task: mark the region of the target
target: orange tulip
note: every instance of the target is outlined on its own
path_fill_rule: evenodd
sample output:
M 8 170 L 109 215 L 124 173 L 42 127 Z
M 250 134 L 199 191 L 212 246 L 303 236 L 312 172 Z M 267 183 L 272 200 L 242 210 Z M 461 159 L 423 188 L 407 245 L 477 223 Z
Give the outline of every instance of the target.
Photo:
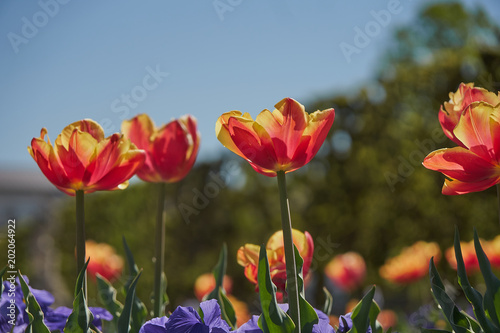
M 474 88 L 472 84 L 466 85 L 462 84 L 455 94 L 450 94 L 450 102 L 445 103 L 445 107 L 441 109 L 439 116 L 444 133 L 455 142 L 460 145 L 459 147 L 440 149 L 430 153 L 424 160 L 423 164 L 426 168 L 443 173 L 447 178 L 442 189 L 442 193 L 448 195 L 456 195 L 484 190 L 500 182 L 500 147 L 498 143 L 500 139 L 500 97 L 481 88 Z
M 474 240 L 469 242 L 460 242 L 461 250 L 463 259 L 467 274 L 471 274 L 479 271 L 479 264 L 475 253 Z M 452 246 L 445 251 L 445 256 L 449 264 L 453 269 L 457 270 L 457 264 L 454 247 Z M 483 243 L 483 241 L 480 242 Z
M 45 142 L 46 129 L 42 128 L 40 138 L 32 138 L 31 145 L 28 150 L 31 155 L 49 181 L 66 194 L 74 196 L 76 190 L 82 190 L 86 193 L 102 190 L 110 190 L 123 189 L 128 186 L 128 181 L 144 161 L 146 155 L 127 139 L 116 133 L 107 138 L 104 137 L 104 132 L 101 126 L 92 120 L 86 119 L 67 125 L 52 145 L 49 140 Z
M 441 252 L 437 243 L 433 242 L 429 243 L 420 241 L 409 247 L 403 249 L 398 256 L 388 259 L 379 271 L 380 275 L 385 279 L 391 282 L 399 284 L 407 284 L 412 283 L 422 278 L 428 274 L 429 266 L 429 262 L 432 256 L 435 263 L 439 262 Z
M 194 287 L 194 291 L 195 295 L 199 301 L 202 301 L 204 297 L 208 294 L 215 288 L 216 284 L 215 278 L 212 273 L 206 273 L 199 276 L 195 281 Z M 223 279 L 223 287 L 227 294 L 230 294 L 232 290 L 232 280 L 229 276 L 225 275 Z
M 266 245 L 267 254 L 269 262 L 271 278 L 273 282 L 277 287 L 279 291 L 285 292 L 286 274 L 286 267 L 284 251 L 283 236 L 283 231 L 276 231 L 271 237 Z M 257 277 L 260 246 L 252 244 L 246 244 L 239 248 L 237 254 L 237 259 L 238 263 L 245 268 L 244 273 L 249 281 L 257 285 Z M 303 277 L 307 276 L 312 260 L 314 249 L 314 244 L 311 235 L 307 232 L 303 233 L 293 228 L 292 233 L 293 241 L 304 261 L 303 270 Z
M 231 111 L 223 114 L 216 123 L 216 135 L 220 142 L 228 149 L 247 160 L 256 171 L 266 176 L 275 177 L 277 171 L 291 172 L 307 164 L 315 155 L 323 143 L 334 121 L 334 109 L 329 109 L 315 112 L 311 114 L 306 113 L 303 105 L 290 98 L 286 98 L 275 105 L 276 109 L 272 112 L 266 109 L 261 112 L 254 121 L 248 113 L 243 114 L 239 111 Z
M 362 256 L 355 252 L 348 252 L 346 253 L 335 256 L 326 266 L 324 270 L 327 277 L 336 285 L 342 289 L 350 292 L 360 286 L 363 281 L 366 274 L 366 265 Z
M 97 273 L 111 282 L 119 278 L 123 270 L 124 264 L 123 258 L 121 256 L 117 255 L 113 247 L 105 243 L 97 243 L 92 240 L 86 240 L 86 250 L 87 258 L 91 258 L 88 265 L 87 271 L 92 280 L 96 281 L 96 275 Z
M 146 152 L 146 160 L 142 167 L 138 170 L 137 175 L 140 179 L 149 182 L 165 182 L 170 183 L 179 181 L 185 177 L 191 169 L 196 159 L 200 142 L 200 134 L 197 130 L 197 124 L 196 120 L 193 116 L 187 115 L 166 124 L 158 129 L 147 114 L 141 114 L 129 120 L 122 121 L 121 129 L 125 136 L 131 140 L 138 147 Z

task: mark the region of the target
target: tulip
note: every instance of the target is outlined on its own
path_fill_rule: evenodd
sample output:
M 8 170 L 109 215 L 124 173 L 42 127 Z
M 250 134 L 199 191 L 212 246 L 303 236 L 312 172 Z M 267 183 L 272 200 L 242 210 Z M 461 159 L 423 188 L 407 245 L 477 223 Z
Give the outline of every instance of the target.
M 438 262 L 441 256 L 441 252 L 437 243 L 433 242 L 429 243 L 420 241 L 409 247 L 403 249 L 398 256 L 388 259 L 379 271 L 380 275 L 385 279 L 393 283 L 400 284 L 409 284 L 421 279 L 428 274 L 430 258 L 434 257 L 434 262 Z
M 72 123 L 65 127 L 52 146 L 49 139 L 45 142 L 46 129 L 42 128 L 40 138 L 32 138 L 31 145 L 28 150 L 31 155 L 49 181 L 53 183 L 58 189 L 69 195 L 76 196 L 76 241 L 77 271 L 80 272 L 83 268 L 85 261 L 85 234 L 84 211 L 84 194 L 100 190 L 110 190 L 123 189 L 128 186 L 128 180 L 144 162 L 145 154 L 126 138 L 119 134 L 114 134 L 107 138 L 104 137 L 104 132 L 101 126 L 93 120 L 86 119 Z M 86 298 L 86 277 L 84 283 L 84 298 Z
M 86 250 L 87 256 L 90 260 L 87 267 L 87 271 L 92 280 L 96 281 L 96 274 L 98 274 L 105 278 L 109 281 L 112 282 L 118 279 L 123 271 L 124 263 L 123 258 L 116 253 L 114 248 L 108 244 L 104 243 L 98 243 L 92 240 L 86 240 Z
M 211 273 L 206 273 L 199 276 L 195 281 L 194 287 L 194 291 L 195 295 L 199 301 L 202 301 L 204 297 L 210 293 L 216 286 L 215 276 Z M 223 287 L 226 293 L 230 294 L 232 290 L 232 280 L 230 276 L 225 275 L 223 279 Z
M 162 182 L 170 183 L 182 180 L 188 173 L 191 169 L 196 159 L 200 142 L 200 134 L 197 130 L 197 124 L 196 120 L 193 116 L 187 115 L 166 124 L 158 129 L 147 114 L 141 114 L 131 119 L 123 121 L 121 129 L 125 137 L 129 138 L 135 145 L 146 152 L 146 160 L 142 167 L 137 171 L 137 176 L 144 181 L 157 183 Z
M 128 181 L 142 164 L 145 158 L 144 152 L 139 149 L 127 139 L 116 133 L 105 139 L 103 129 L 99 124 L 89 119 L 85 119 L 66 126 L 56 139 L 53 146 L 47 136 L 47 141 L 44 141 L 48 131 L 43 127 L 39 138 L 32 138 L 31 147 L 27 147 L 29 152 L 47 179 L 60 190 L 69 195 L 74 196 L 78 190 L 88 193 L 101 190 L 110 190 L 123 189 L 128 186 Z
M 362 256 L 355 252 L 349 252 L 335 256 L 325 267 L 324 271 L 327 277 L 337 286 L 346 291 L 351 291 L 360 286 L 363 281 L 366 274 L 366 265 Z
M 424 160 L 423 164 L 426 168 L 443 173 L 447 178 L 442 189 L 442 193 L 448 195 L 455 195 L 481 191 L 500 183 L 500 147 L 498 143 L 500 139 L 500 97 L 481 88 L 474 88 L 471 84 L 467 85 L 462 84 L 455 94 L 450 94 L 450 102 L 446 103 L 441 109 L 439 116 L 444 133 L 460 147 L 440 149 L 430 153 Z
M 267 254 L 269 262 L 271 278 L 273 282 L 277 287 L 279 291 L 285 292 L 285 284 L 287 279 L 286 268 L 286 263 L 284 253 L 283 231 L 277 231 L 269 239 L 266 246 Z M 252 244 L 246 244 L 240 247 L 237 253 L 237 260 L 239 264 L 245 268 L 244 273 L 248 280 L 257 286 L 257 277 L 258 265 L 260 246 Z M 293 242 L 304 260 L 303 271 L 303 277 L 307 276 L 312 260 L 314 249 L 314 244 L 311 236 L 307 231 L 303 233 L 297 230 L 293 229 Z
M 155 262 L 154 307 L 153 312 L 155 317 L 160 317 L 164 311 L 162 300 L 165 291 L 161 291 L 164 272 L 165 250 L 165 183 L 171 183 L 180 181 L 186 176 L 193 166 L 198 152 L 200 141 L 200 135 L 197 129 L 196 118 L 187 115 L 157 128 L 147 114 L 141 114 L 131 119 L 123 121 L 121 128 L 125 136 L 146 152 L 146 159 L 144 165 L 137 172 L 138 177 L 145 181 L 159 184 L 158 203 L 155 237 Z
M 219 141 L 228 149 L 247 160 L 256 171 L 264 175 L 272 177 L 276 176 L 278 171 L 291 172 L 305 165 L 315 156 L 325 139 L 334 121 L 334 109 L 329 109 L 315 112 L 311 114 L 306 113 L 303 105 L 290 98 L 285 98 L 275 105 L 276 109 L 272 112 L 266 109 L 261 112 L 254 121 L 248 113 L 243 114 L 239 111 L 230 111 L 220 116 L 216 124 L 216 134 Z

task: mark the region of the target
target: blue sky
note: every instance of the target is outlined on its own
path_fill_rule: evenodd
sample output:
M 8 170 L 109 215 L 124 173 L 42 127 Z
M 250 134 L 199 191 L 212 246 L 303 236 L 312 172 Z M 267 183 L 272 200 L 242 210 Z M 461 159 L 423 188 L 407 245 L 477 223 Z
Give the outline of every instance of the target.
M 305 104 L 317 97 L 347 92 L 369 79 L 395 27 L 410 22 L 425 1 L 398 0 L 380 1 L 283 1 L 214 0 L 194 1 L 95 1 L 59 0 L 22 1 L 4 0 L 0 3 L 0 104 L 2 119 L 0 167 L 37 168 L 26 149 L 33 137 L 38 136 L 42 127 L 46 127 L 52 141 L 68 123 L 90 117 L 103 125 L 107 135 L 119 130 L 122 119 L 128 119 L 139 113 L 148 113 L 158 126 L 184 114 L 191 114 L 197 117 L 202 138 L 200 160 L 214 158 L 224 151 L 214 135 L 214 123 L 221 113 L 237 109 L 256 116 L 263 108 L 271 108 L 284 97 L 292 97 Z M 368 41 L 347 58 L 341 49 L 342 43 L 354 46 L 357 29 L 372 29 Z M 497 16 L 500 12 L 498 0 L 466 0 L 469 6 L 480 3 Z M 384 16 L 378 24 L 374 12 Z

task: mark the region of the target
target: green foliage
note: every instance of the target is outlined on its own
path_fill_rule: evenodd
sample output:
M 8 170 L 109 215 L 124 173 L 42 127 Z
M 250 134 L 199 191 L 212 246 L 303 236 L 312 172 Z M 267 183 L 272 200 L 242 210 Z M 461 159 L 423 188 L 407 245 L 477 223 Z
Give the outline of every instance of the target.
M 430 275 L 432 290 L 434 297 L 452 328 L 454 332 L 460 333 L 464 332 L 471 333 L 491 333 L 498 332 L 500 325 L 498 321 L 498 316 L 500 309 L 499 297 L 500 281 L 491 270 L 490 263 L 482 248 L 476 231 L 474 229 L 474 243 L 479 265 L 487 287 L 484 297 L 476 290 L 471 286 L 466 275 L 465 266 L 461 252 L 459 232 L 457 227 L 454 244 L 457 267 L 457 272 L 459 279 L 459 283 L 473 308 L 476 319 L 472 317 L 462 310 L 460 310 L 453 300 L 445 291 L 444 285 L 435 267 L 433 260 L 430 263 Z M 428 330 L 425 332 L 432 332 Z
M 73 311 L 69 316 L 64 329 L 64 332 L 69 333 L 93 333 L 99 331 L 92 326 L 93 316 L 87 305 L 86 292 L 86 271 L 89 261 L 88 259 L 79 273 L 75 286 L 73 306 Z
M 24 278 L 19 270 L 18 275 L 24 297 L 24 299 L 26 306 L 26 313 L 28 314 L 29 322 L 28 326 L 26 327 L 25 332 L 32 333 L 50 333 L 50 331 L 45 324 L 43 320 L 44 318 L 43 313 L 39 304 L 29 289 L 28 285 L 24 279 Z M 2 271 L 2 275 L 6 271 Z
M 318 323 L 319 319 L 317 314 L 314 308 L 307 302 L 305 298 L 304 283 L 302 274 L 303 260 L 300 255 L 300 253 L 294 244 L 295 257 L 296 261 L 297 281 L 297 285 L 299 292 L 299 302 L 300 316 L 301 332 L 308 333 L 312 332 L 313 325 Z
M 294 331 L 295 325 L 286 312 L 279 307 L 276 298 L 276 287 L 271 279 L 268 259 L 265 246 L 261 246 L 259 255 L 258 278 L 259 293 L 262 312 L 257 323 L 264 333 L 290 333 Z
M 227 245 L 224 243 L 220 253 L 219 259 L 216 265 L 212 271 L 215 279 L 215 287 L 205 298 L 205 300 L 212 299 L 216 299 L 220 307 L 222 319 L 223 319 L 234 329 L 236 326 L 236 316 L 235 311 L 231 303 L 227 297 L 225 291 L 223 287 L 223 283 L 224 277 L 226 273 L 227 259 Z

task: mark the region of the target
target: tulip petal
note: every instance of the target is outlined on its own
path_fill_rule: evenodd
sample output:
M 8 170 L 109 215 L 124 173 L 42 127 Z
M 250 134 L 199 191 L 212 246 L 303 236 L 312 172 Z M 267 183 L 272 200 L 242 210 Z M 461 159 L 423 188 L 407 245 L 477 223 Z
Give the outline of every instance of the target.
M 191 168 L 185 168 L 185 163 L 188 152 L 192 149 L 193 143 L 191 136 L 187 136 L 185 127 L 177 120 L 175 120 L 167 124 L 159 130 L 153 141 L 152 155 L 154 168 L 161 176 L 161 178 L 170 182 L 178 181 L 186 176 L 190 169 Z
M 469 193 L 473 192 L 477 192 L 485 190 L 492 186 L 493 186 L 500 182 L 500 178 L 488 178 L 483 180 L 475 182 L 462 182 L 458 180 L 454 179 L 450 180 L 446 179 L 442 189 L 442 194 L 447 195 L 457 195 Z
M 79 129 L 80 131 L 85 132 L 89 134 L 98 142 L 104 139 L 104 132 L 101 126 L 96 122 L 90 119 L 85 119 L 73 123 L 65 127 L 61 133 L 56 140 L 55 144 L 59 144 L 63 146 L 67 150 L 69 149 L 69 145 L 70 139 L 75 129 Z
M 315 156 L 324 142 L 333 124 L 335 116 L 334 109 L 328 109 L 321 111 L 317 111 L 309 115 L 309 123 L 303 134 L 302 140 L 300 144 L 297 148 L 292 158 L 292 166 L 290 171 L 297 169 L 306 164 Z
M 476 154 L 487 160 L 492 160 L 496 159 L 494 151 L 490 128 L 491 116 L 493 109 L 490 105 L 483 103 L 474 103 L 465 110 L 461 118 L 454 131 L 455 136 L 471 151 Z
M 261 170 L 275 170 L 277 165 L 277 158 L 274 149 L 273 143 L 269 135 L 261 125 L 253 121 L 242 118 L 235 118 L 233 117 L 229 119 L 228 127 L 230 135 L 235 145 L 238 149 L 257 171 Z
M 423 164 L 426 168 L 440 172 L 448 177 L 465 182 L 478 182 L 492 178 L 498 178 L 500 171 L 499 167 L 485 160 L 466 149 L 461 147 L 456 147 L 452 148 L 447 148 L 438 150 L 431 153 L 424 159 Z

